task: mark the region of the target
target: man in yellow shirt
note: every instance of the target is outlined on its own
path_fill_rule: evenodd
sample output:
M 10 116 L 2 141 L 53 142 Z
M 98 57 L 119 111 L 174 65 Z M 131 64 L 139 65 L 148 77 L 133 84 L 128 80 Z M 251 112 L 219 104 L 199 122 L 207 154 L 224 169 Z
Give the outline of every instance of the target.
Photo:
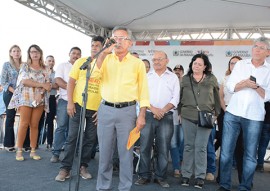
M 57 181 L 63 181 L 70 177 L 70 171 L 72 167 L 76 145 L 77 137 L 79 136 L 78 131 L 80 124 L 80 120 L 81 110 L 83 106 L 82 95 L 84 91 L 85 86 L 86 82 L 86 70 L 80 70 L 80 67 L 85 63 L 87 58 L 81 58 L 76 61 L 72 67 L 69 75 L 69 79 L 67 87 L 68 103 L 67 108 L 67 112 L 69 116 L 69 129 L 67 141 L 64 153 L 64 157 L 61 163 L 62 165 L 58 174 L 55 179 Z M 88 164 L 91 158 L 91 152 L 94 145 L 96 141 L 97 134 L 96 121 L 97 111 L 101 101 L 100 89 L 100 85 L 101 79 L 100 70 L 96 67 L 95 62 L 95 58 L 91 63 L 91 75 L 89 80 L 88 89 L 88 97 L 86 105 L 86 113 L 85 117 L 86 121 L 83 139 L 82 150 L 80 173 L 80 176 L 85 179 L 89 179 L 93 177 L 91 175 L 87 170 Z M 92 38 L 91 53 L 92 58 L 101 50 L 103 43 L 104 39 L 99 36 Z
M 133 161 L 132 148 L 128 151 L 126 147 L 130 131 L 136 126 L 140 130 L 145 126 L 145 115 L 146 107 L 150 107 L 149 98 L 148 86 L 144 62 L 133 56 L 129 53 L 129 49 L 132 45 L 131 36 L 131 31 L 123 27 L 115 27 L 112 32 L 112 37 L 117 43 L 108 48 L 101 54 L 97 60 L 97 65 L 100 69 L 102 81 L 101 88 L 101 93 L 102 101 L 98 113 L 98 134 L 100 158 L 99 159 L 99 166 L 96 190 L 112 190 L 112 174 L 113 170 L 112 165 L 112 158 L 114 150 L 112 147 L 117 139 L 117 146 L 120 162 L 119 182 L 118 191 L 129 191 L 132 185 L 133 171 Z M 140 105 L 140 111 L 138 117 L 136 115 L 136 102 L 138 101 Z M 114 51 L 111 55 L 112 49 Z

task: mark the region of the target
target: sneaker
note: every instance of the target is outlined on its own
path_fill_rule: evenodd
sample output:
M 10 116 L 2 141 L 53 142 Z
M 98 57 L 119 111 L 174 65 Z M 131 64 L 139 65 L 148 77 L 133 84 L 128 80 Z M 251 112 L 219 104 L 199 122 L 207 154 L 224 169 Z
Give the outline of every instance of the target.
M 181 181 L 181 185 L 184 186 L 189 186 L 189 179 L 190 178 L 182 177 Z
M 176 169 L 174 171 L 174 176 L 175 178 L 179 178 L 181 174 L 180 170 Z
M 58 172 L 60 173 L 55 177 L 55 181 L 63 182 L 64 181 L 69 178 L 70 178 L 70 171 L 64 170 L 66 169 L 62 169 Z
M 4 149 L 8 152 L 16 152 L 16 149 L 13 147 L 4 147 Z
M 165 188 L 169 188 L 170 186 L 167 182 L 167 181 L 159 179 L 154 179 L 154 183 L 156 183 L 160 185 L 161 187 Z
M 209 181 L 214 181 L 215 178 L 213 174 L 212 173 L 208 173 L 207 172 L 206 177 L 205 179 Z
M 204 180 L 200 178 L 196 178 L 195 180 L 194 187 L 197 188 L 202 189 L 202 188 L 204 184 Z
M 90 174 L 85 166 L 81 166 L 80 169 L 80 176 L 84 179 L 91 179 L 92 177 L 92 175 Z
M 151 180 L 149 179 L 140 177 L 134 184 L 137 185 L 145 185 L 151 182 Z
M 264 166 L 260 164 L 259 163 L 256 167 L 256 171 L 260 172 L 264 172 Z
M 46 149 L 49 151 L 53 150 L 52 149 L 52 144 L 47 144 Z
M 56 163 L 60 162 L 59 156 L 53 155 L 50 160 L 51 163 Z

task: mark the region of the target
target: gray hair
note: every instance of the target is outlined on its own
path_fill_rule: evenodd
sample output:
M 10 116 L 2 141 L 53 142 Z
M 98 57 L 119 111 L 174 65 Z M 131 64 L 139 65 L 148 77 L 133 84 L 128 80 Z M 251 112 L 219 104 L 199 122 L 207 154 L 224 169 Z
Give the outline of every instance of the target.
M 128 38 L 131 39 L 132 38 L 132 34 L 131 30 L 123 26 L 115 26 L 112 31 L 112 35 L 115 31 L 121 30 L 126 31 L 128 35 Z
M 254 40 L 254 45 L 257 41 L 258 42 L 264 43 L 267 47 L 267 49 L 270 49 L 270 46 L 269 39 L 265 37 L 260 37 Z

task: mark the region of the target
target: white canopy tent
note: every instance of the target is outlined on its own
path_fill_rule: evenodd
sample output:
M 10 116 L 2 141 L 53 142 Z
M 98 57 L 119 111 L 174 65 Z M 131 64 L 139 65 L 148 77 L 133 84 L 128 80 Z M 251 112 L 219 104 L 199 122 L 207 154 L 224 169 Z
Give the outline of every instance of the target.
M 109 36 L 112 28 L 117 25 L 122 25 L 126 26 L 132 30 L 135 40 L 199 40 L 203 39 L 224 40 L 257 38 L 259 36 L 263 36 L 270 37 L 270 0 L 176 0 L 138 0 L 134 1 L 128 0 L 95 0 L 91 1 L 87 0 L 14 0 L 62 23 L 90 36 L 95 35 Z

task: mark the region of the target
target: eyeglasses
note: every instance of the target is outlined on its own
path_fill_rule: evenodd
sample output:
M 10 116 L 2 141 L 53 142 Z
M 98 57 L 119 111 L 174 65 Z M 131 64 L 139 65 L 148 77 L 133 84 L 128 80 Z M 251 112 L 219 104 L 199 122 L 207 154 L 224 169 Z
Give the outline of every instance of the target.
M 262 46 L 254 45 L 253 48 L 255 49 L 259 48 L 257 49 L 263 50 L 267 50 L 268 49 L 267 46 Z
M 113 36 L 112 38 L 117 41 L 121 41 L 120 42 L 124 40 L 131 40 L 127 37 L 123 36 Z
M 30 54 L 40 54 L 40 52 L 38 51 L 30 51 Z
M 165 59 L 167 58 L 157 58 L 159 59 L 154 58 L 153 60 L 152 58 L 152 62 L 160 62 Z

